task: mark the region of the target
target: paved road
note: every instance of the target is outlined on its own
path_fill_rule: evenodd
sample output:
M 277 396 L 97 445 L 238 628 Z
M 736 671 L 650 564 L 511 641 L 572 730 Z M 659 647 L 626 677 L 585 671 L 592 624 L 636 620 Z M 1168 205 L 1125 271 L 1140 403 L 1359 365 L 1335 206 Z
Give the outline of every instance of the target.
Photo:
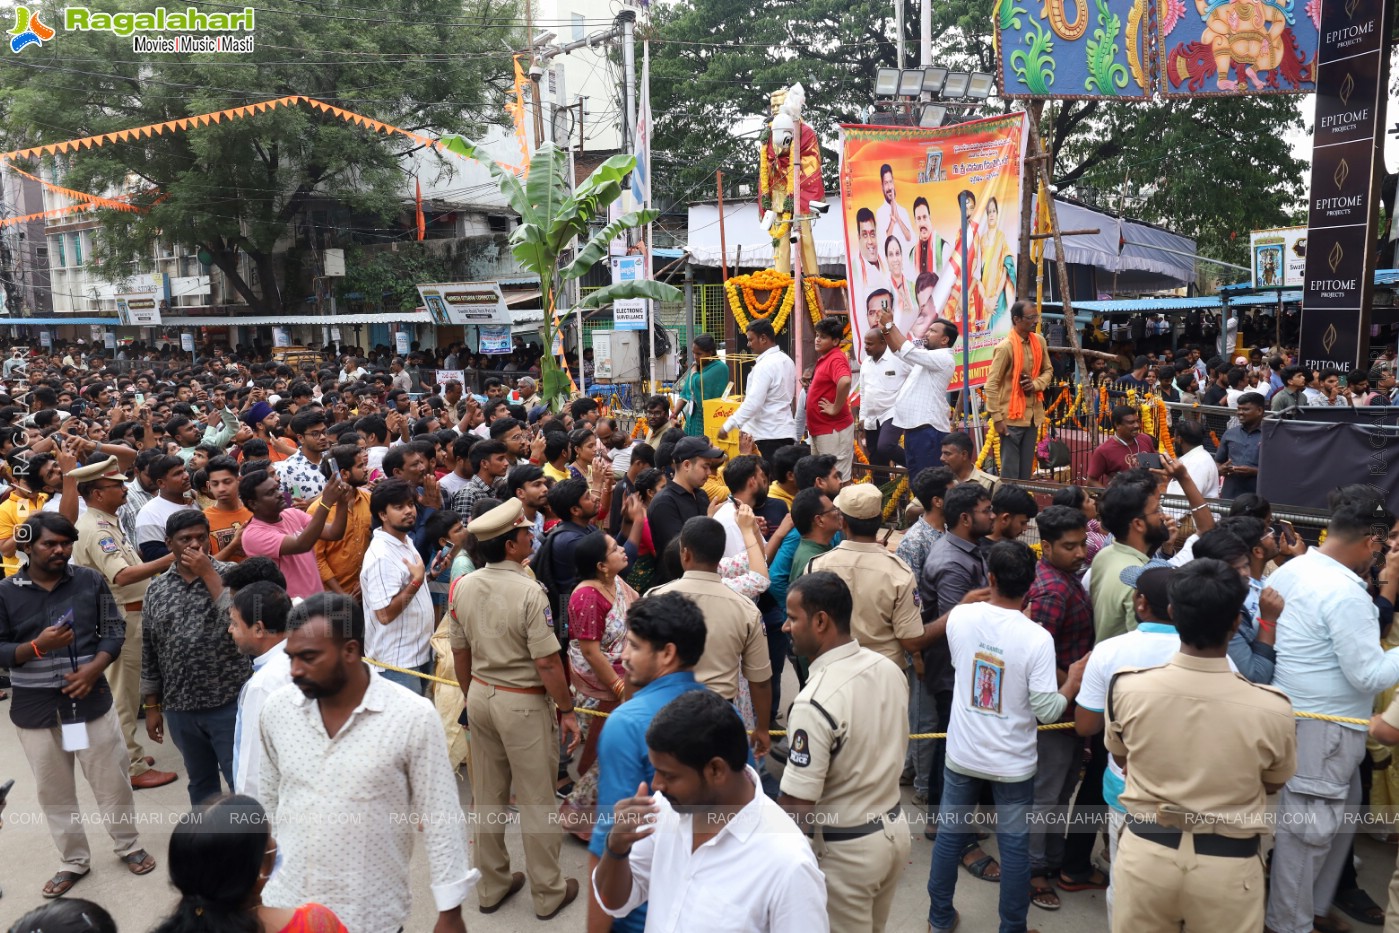
M 135 878 L 112 855 L 103 830 L 95 825 L 88 830 L 94 856 L 92 873 L 75 887 L 73 894 L 99 902 L 113 914 L 122 933 L 146 933 L 175 902 L 165 863 L 170 825 L 188 804 L 183 781 L 135 794 L 141 819 L 149 821 L 142 837 L 161 864 L 153 874 Z M 56 854 L 44 825 L 38 820 L 33 781 L 7 714 L 0 724 L 0 780 L 16 778 L 0 836 L 0 883 L 5 890 L 0 902 L 0 930 L 7 929 L 19 916 L 41 903 L 41 885 L 58 867 Z M 926 887 L 931 845 L 916 832 L 908 867 L 901 882 L 889 925 L 890 931 L 921 931 L 926 929 Z M 580 900 L 547 925 L 535 920 L 528 896 L 520 896 L 491 916 L 479 914 L 471 900 L 465 917 L 471 931 L 584 930 L 585 907 Z M 1092 933 L 1107 930 L 1101 892 L 1063 895 L 1064 908 L 1052 913 L 1031 907 L 1030 925 L 1044 933 Z M 964 931 L 996 930 L 997 886 L 962 874 L 956 895 Z M 1396 851 L 1365 837 L 1358 842 L 1362 882 L 1382 906 Z M 422 846 L 416 847 L 411 868 L 414 908 L 408 932 L 431 931 L 434 918 Z M 566 875 L 583 879 L 587 855 L 582 845 L 567 839 L 562 850 Z M 155 750 L 158 768 L 181 771 L 178 753 L 168 744 Z M 515 866 L 524 867 L 518 830 L 511 830 L 508 839 Z M 90 792 L 79 779 L 80 797 L 86 812 L 96 812 Z M 462 803 L 469 806 L 470 790 L 462 780 Z

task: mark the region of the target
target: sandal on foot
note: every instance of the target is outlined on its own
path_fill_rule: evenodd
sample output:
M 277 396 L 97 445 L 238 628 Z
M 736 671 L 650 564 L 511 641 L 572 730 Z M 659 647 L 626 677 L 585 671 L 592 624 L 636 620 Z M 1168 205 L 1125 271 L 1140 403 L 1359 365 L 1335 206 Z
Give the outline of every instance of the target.
M 1108 886 L 1108 877 L 1101 871 L 1095 868 L 1088 875 L 1077 877 L 1071 876 L 1061 871 L 1058 880 L 1058 887 L 1063 891 L 1072 893 L 1093 890 L 1105 890 Z
M 42 896 L 47 899 L 54 899 L 64 896 L 74 885 L 87 876 L 88 872 L 79 873 L 64 870 L 56 873 L 45 885 L 42 891 Z
M 1031 903 L 1036 906 L 1049 911 L 1058 910 L 1062 906 L 1057 894 L 1051 886 L 1045 885 L 1035 885 L 1031 883 Z
M 994 857 L 983 852 L 981 856 L 970 863 L 965 860 L 968 853 L 964 853 L 960 863 L 962 868 L 966 870 L 976 878 L 993 883 L 997 883 L 1001 880 L 1000 867 Z M 975 852 L 982 851 L 978 848 L 971 850 Z M 990 877 L 994 870 L 994 877 Z
M 1334 906 L 1356 921 L 1373 926 L 1382 926 L 1386 920 L 1384 910 L 1362 889 L 1356 888 L 1348 891 L 1338 892 L 1332 901 Z
M 156 860 L 143 849 L 139 849 L 121 857 L 122 862 L 126 864 L 133 875 L 144 875 L 156 869 Z

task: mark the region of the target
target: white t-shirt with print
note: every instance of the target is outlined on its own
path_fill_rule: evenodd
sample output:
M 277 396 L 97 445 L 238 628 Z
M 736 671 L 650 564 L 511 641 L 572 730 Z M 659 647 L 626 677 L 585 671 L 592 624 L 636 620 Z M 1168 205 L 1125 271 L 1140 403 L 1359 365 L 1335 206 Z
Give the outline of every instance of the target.
M 1019 611 L 980 603 L 953 607 L 947 623 L 947 636 L 956 676 L 946 754 L 949 766 L 960 773 L 1007 781 L 1018 781 L 1033 776 L 1037 766 L 1036 719 L 1030 700 L 1031 694 L 1058 692 L 1052 635 Z

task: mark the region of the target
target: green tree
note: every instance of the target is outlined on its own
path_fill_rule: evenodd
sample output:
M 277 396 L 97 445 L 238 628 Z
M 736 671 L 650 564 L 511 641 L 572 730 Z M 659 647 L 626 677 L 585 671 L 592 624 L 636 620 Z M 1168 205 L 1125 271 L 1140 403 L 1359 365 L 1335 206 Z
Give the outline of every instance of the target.
M 514 0 L 356 0 L 350 5 L 286 2 L 277 9 L 257 6 L 253 54 L 135 54 L 131 36 L 62 30 L 49 44 L 0 59 L 0 135 L 5 150 L 122 130 L 295 94 L 304 95 L 425 135 L 476 131 L 499 117 L 500 95 L 509 82 L 509 45 L 523 40 Z M 104 229 L 94 256 L 107 277 L 118 282 L 136 270 L 156 240 L 207 251 L 233 288 L 255 313 L 274 314 L 299 303 L 299 295 L 283 295 L 295 270 L 286 263 L 288 243 L 302 235 L 292 224 L 315 199 L 334 199 L 357 212 L 385 219 L 398 214 L 410 189 L 402 160 L 415 144 L 401 136 L 387 136 L 300 105 L 186 131 L 114 143 L 58 158 L 60 181 L 69 188 L 96 193 L 139 187 L 135 202 L 147 210 L 141 214 L 103 212 Z M 150 12 L 150 0 L 90 0 L 91 8 L 111 12 Z M 28 6 L 55 27 L 62 22 L 62 3 L 41 0 Z M 220 4 L 203 12 L 222 12 L 230 7 Z M 244 255 L 254 271 L 245 276 Z
M 656 9 L 653 40 L 652 87 L 662 202 L 680 204 L 712 195 L 716 168 L 732 182 L 748 182 L 756 192 L 758 117 L 768 114 L 768 94 L 800 80 L 807 89 L 807 118 L 828 145 L 834 145 L 838 124 L 858 121 L 871 110 L 876 69 L 896 65 L 894 6 L 865 0 L 758 0 L 684 0 Z M 1235 262 L 1244 254 L 1249 229 L 1285 223 L 1306 183 L 1305 165 L 1292 157 L 1284 137 L 1299 124 L 1297 97 L 1226 97 L 1154 103 L 1059 102 L 1046 111 L 1045 136 L 1054 145 L 1053 181 L 1061 190 L 1087 186 L 1112 193 L 1105 203 L 1112 207 L 1125 179 L 1135 188 L 1154 183 L 1156 193 L 1136 209 L 1147 219 L 1198 238 L 1201 252 Z M 936 64 L 996 73 L 990 0 L 941 0 L 933 5 L 933 60 Z M 906 67 L 917 64 L 918 3 L 905 0 Z M 822 155 L 828 190 L 833 190 L 839 155 L 828 148 Z M 1020 103 L 993 102 L 990 111 L 1020 109 Z M 736 136 L 740 125 L 753 132 Z
M 531 154 L 527 179 L 523 181 L 491 160 L 485 159 L 501 191 L 522 220 L 509 239 L 514 257 L 526 268 L 540 276 L 544 322 L 541 328 L 544 347 L 553 348 L 555 335 L 553 313 L 567 283 L 578 281 L 609 254 L 610 244 L 623 233 L 643 227 L 660 215 L 652 208 L 629 212 L 597 231 L 592 227 L 606 219 L 609 205 L 621 198 L 623 183 L 636 165 L 632 155 L 611 156 L 571 191 L 568 152 L 547 143 Z M 684 296 L 681 290 L 657 280 L 615 283 L 595 290 L 579 304 L 584 307 L 596 307 L 620 299 L 644 298 L 657 302 L 676 302 Z M 568 397 L 569 382 L 550 352 L 542 360 L 541 395 L 556 411 Z M 449 150 L 475 159 L 478 147 L 459 136 L 442 139 Z M 570 260 L 565 257 L 575 239 L 583 243 Z
M 1055 183 L 1071 195 L 1087 190 L 1101 193 L 1095 200 L 1112 211 L 1125 205 L 1128 213 L 1196 238 L 1198 254 L 1247 267 L 1250 230 L 1289 225 L 1306 196 L 1307 164 L 1293 155 L 1287 134 L 1302 127 L 1299 98 L 1287 96 L 1249 97 L 1230 96 L 1131 104 L 1068 102 L 1058 107 L 1048 123 L 1054 136 Z M 1217 280 L 1236 281 L 1243 273 L 1214 265 Z

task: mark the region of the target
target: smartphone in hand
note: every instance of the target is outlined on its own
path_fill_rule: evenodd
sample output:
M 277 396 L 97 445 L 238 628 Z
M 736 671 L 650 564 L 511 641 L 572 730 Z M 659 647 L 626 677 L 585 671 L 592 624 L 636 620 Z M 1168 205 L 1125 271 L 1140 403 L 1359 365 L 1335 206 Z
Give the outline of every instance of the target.
M 1141 452 L 1137 454 L 1137 464 L 1139 468 L 1155 470 L 1163 469 L 1163 462 L 1160 454 L 1155 452 Z

